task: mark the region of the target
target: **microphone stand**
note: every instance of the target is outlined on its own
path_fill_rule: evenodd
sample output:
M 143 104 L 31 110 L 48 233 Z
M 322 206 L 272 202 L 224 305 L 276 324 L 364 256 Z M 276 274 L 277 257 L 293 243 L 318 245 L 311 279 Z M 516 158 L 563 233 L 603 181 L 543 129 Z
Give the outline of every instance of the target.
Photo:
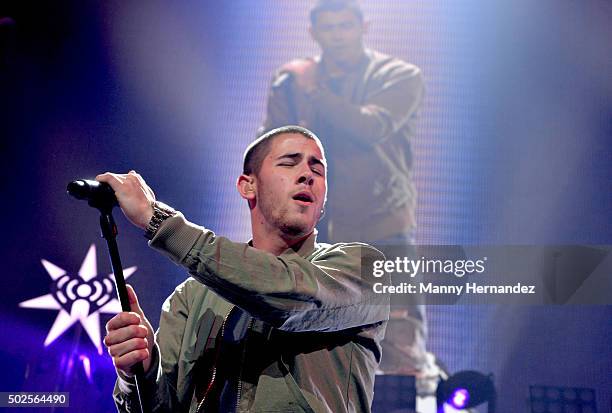
M 106 240 L 114 276 L 117 295 L 121 304 L 122 311 L 128 312 L 131 311 L 125 279 L 123 273 L 123 269 L 120 258 L 116 237 L 118 233 L 116 224 L 112 214 L 112 208 L 117 205 L 115 197 L 95 197 L 89 200 L 88 204 L 100 211 L 100 225 L 102 237 Z M 150 411 L 145 406 L 145 395 L 144 391 L 145 377 L 143 363 L 139 361 L 133 368 L 135 375 L 136 393 L 140 408 L 141 413 Z

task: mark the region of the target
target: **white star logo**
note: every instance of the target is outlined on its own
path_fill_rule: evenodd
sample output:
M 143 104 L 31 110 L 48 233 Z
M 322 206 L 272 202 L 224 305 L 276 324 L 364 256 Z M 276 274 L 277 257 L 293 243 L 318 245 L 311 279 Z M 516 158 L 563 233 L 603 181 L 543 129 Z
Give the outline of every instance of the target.
M 75 323 L 79 321 L 96 347 L 99 354 L 102 354 L 102 345 L 100 329 L 99 313 L 108 313 L 115 314 L 122 311 L 120 303 L 114 296 L 114 273 L 107 276 L 97 276 L 97 270 L 96 249 L 93 243 L 89 249 L 77 276 L 71 275 L 61 268 L 44 259 L 40 261 L 54 282 L 51 287 L 52 293 L 21 302 L 19 307 L 41 309 L 60 310 L 44 342 L 45 347 L 52 343 Z M 133 266 L 123 270 L 126 279 L 136 271 L 137 267 Z

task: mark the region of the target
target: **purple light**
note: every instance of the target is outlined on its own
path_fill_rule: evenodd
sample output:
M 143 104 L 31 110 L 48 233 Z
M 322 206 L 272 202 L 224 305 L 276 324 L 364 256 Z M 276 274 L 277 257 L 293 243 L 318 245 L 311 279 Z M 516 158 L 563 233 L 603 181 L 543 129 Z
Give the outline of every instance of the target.
M 82 354 L 78 357 L 82 362 L 85 374 L 89 382 L 93 381 L 92 380 L 91 373 L 91 364 L 90 360 L 86 355 Z
M 451 396 L 449 400 L 449 404 L 454 407 L 458 409 L 462 409 L 466 407 L 469 401 L 469 392 L 463 388 L 459 388 L 454 391 Z
M 71 356 L 69 356 L 66 369 L 64 373 L 65 377 L 69 377 L 72 371 L 73 365 L 73 357 Z

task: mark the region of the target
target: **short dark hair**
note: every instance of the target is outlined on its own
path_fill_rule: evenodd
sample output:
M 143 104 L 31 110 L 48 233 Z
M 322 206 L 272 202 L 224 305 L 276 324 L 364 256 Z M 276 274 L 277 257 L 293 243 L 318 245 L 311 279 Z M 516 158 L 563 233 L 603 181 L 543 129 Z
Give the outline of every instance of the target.
M 264 159 L 268 154 L 270 150 L 270 146 L 275 138 L 282 134 L 300 134 L 305 137 L 316 141 L 324 155 L 322 144 L 318 137 L 311 131 L 303 127 L 294 125 L 288 125 L 271 130 L 262 135 L 250 144 L 245 151 L 243 161 L 243 174 L 245 175 L 258 174 L 261 168 Z
M 347 9 L 353 12 L 357 16 L 360 21 L 363 21 L 363 13 L 359 4 L 356 0 L 318 0 L 310 11 L 310 17 L 311 25 L 315 25 L 317 21 L 318 15 L 322 12 L 331 11 L 335 12 Z

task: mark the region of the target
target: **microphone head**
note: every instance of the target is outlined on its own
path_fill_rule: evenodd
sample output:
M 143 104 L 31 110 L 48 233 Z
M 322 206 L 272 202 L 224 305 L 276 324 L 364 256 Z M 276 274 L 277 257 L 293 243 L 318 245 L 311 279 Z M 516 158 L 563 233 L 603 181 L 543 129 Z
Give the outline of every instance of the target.
M 83 180 L 77 180 L 70 182 L 67 186 L 67 193 L 76 198 L 76 199 L 88 201 L 89 205 L 97 208 L 102 207 L 112 207 L 117 205 L 117 201 L 113 190 L 110 185 L 93 180 Z
M 71 182 L 67 186 L 67 192 L 72 196 L 80 200 L 87 200 L 89 192 L 90 185 L 84 180 L 76 180 Z

